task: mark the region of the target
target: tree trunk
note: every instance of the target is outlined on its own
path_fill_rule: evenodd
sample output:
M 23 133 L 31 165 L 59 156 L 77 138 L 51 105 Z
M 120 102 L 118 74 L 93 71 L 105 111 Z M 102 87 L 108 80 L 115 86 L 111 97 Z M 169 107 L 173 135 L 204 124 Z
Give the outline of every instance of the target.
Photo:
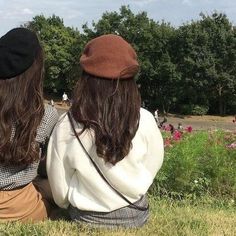
M 219 98 L 219 112 L 222 117 L 223 114 L 223 99 L 221 95 Z
M 164 103 L 162 103 L 163 114 L 166 114 L 166 111 Z
M 224 100 L 223 113 L 225 116 L 226 112 L 226 108 L 227 106 L 225 100 Z
M 219 102 L 219 112 L 222 117 L 223 114 L 223 102 L 222 91 L 222 87 L 220 84 L 218 88 Z

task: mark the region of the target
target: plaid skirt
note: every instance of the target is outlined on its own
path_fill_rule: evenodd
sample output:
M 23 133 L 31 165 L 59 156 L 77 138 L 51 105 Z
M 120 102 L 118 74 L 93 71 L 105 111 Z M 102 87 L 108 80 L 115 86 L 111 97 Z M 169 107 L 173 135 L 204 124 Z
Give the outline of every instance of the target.
M 149 208 L 145 211 L 138 209 L 137 209 L 130 205 L 113 211 L 111 212 L 104 212 L 84 211 L 80 210 L 70 205 L 69 208 L 69 213 L 72 220 L 77 222 L 80 223 L 85 223 L 90 225 L 94 227 L 100 227 L 115 228 L 120 227 L 131 228 L 140 227 L 142 226 L 147 222 L 149 214 Z M 148 207 L 148 202 L 147 197 L 146 195 L 141 198 L 141 199 L 134 203 L 136 205 L 142 207 Z

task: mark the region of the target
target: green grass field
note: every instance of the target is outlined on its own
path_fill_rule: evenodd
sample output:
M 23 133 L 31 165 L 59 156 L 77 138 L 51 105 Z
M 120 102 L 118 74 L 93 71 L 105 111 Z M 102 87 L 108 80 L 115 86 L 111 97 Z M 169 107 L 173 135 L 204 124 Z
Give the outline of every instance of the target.
M 42 236 L 46 235 L 51 236 L 56 236 L 60 235 L 64 236 L 87 235 L 95 236 L 96 235 L 115 236 L 136 235 L 134 236 L 143 235 L 161 235 L 165 236 L 170 235 L 172 236 L 183 235 L 189 236 L 194 235 L 214 235 L 231 236 L 236 235 L 236 211 L 234 203 L 216 200 L 204 197 L 204 199 L 192 201 L 188 200 L 180 201 L 175 201 L 168 199 L 155 199 L 151 196 L 150 203 L 151 212 L 149 221 L 145 226 L 139 229 L 120 229 L 116 230 L 94 229 L 64 221 L 50 221 L 50 220 L 40 223 L 34 224 L 10 223 L 0 224 L 0 236 L 11 235 L 21 236 L 25 235 L 36 236 Z
M 96 229 L 61 220 L 62 221 L 47 221 L 35 224 L 9 223 L 4 223 L 0 224 L 0 236 L 37 236 L 42 236 L 46 235 L 51 236 L 96 235 L 115 236 L 138 235 L 179 236 L 203 236 L 207 235 L 218 236 L 236 236 L 236 149 L 228 148 L 228 145 L 236 141 L 236 132 L 212 131 L 214 132 L 201 131 L 203 132 L 183 133 L 182 137 L 179 141 L 174 141 L 168 132 L 162 133 L 165 139 L 171 139 L 170 147 L 166 147 L 164 163 L 161 170 L 158 174 L 149 192 L 150 210 L 151 210 L 149 222 L 143 227 L 139 229 L 124 229 L 114 230 Z

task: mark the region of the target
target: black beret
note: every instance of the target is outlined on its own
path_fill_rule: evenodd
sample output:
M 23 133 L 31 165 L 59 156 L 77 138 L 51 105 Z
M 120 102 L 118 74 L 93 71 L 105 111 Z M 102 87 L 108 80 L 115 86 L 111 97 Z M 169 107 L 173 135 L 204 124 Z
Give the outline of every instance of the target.
M 3 80 L 11 78 L 21 74 L 27 70 L 33 63 L 35 59 L 40 48 L 39 41 L 35 33 L 25 28 L 16 28 L 11 30 L 6 34 L 0 38 L 0 79 Z

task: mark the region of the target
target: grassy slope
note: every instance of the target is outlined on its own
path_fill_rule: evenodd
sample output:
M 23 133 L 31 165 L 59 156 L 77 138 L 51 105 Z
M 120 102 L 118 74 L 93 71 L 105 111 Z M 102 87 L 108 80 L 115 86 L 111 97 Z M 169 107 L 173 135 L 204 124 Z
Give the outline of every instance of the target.
M 114 231 L 94 229 L 78 226 L 74 223 L 63 221 L 46 221 L 42 223 L 32 224 L 10 223 L 0 224 L 0 236 L 7 235 L 19 236 L 28 235 L 70 236 L 77 235 L 90 235 L 121 236 L 132 235 L 136 236 L 143 235 L 173 236 L 210 235 L 218 236 L 219 235 L 236 236 L 236 215 L 235 182 L 235 150 L 229 150 L 225 149 L 225 145 L 234 141 L 236 137 L 235 134 L 226 134 L 219 132 L 208 133 L 200 132 L 194 134 L 189 134 L 183 141 L 178 144 L 176 143 L 173 148 L 166 150 L 166 158 L 161 171 L 158 175 L 157 182 L 154 182 L 152 190 L 152 196 L 158 196 L 158 190 L 154 188 L 166 180 L 166 189 L 170 191 L 174 191 L 178 193 L 186 193 L 189 197 L 189 189 L 197 177 L 202 175 L 210 180 L 212 184 L 205 190 L 201 188 L 197 188 L 194 192 L 197 196 L 194 201 L 186 200 L 181 201 L 166 199 L 150 198 L 151 217 L 147 225 L 140 229 L 128 230 L 121 229 Z M 205 197 L 201 199 L 199 197 L 210 193 L 219 199 Z M 175 186 L 180 187 L 176 189 Z
M 114 231 L 98 229 L 93 229 L 82 226 L 79 227 L 74 223 L 63 221 L 46 221 L 41 223 L 33 224 L 10 223 L 0 224 L 0 235 L 33 235 L 41 235 L 56 236 L 60 235 L 64 236 L 83 235 L 100 235 L 115 236 L 136 235 L 134 236 L 143 235 L 169 235 L 173 236 L 178 235 L 185 235 L 189 236 L 194 235 L 230 235 L 228 236 L 236 235 L 236 211 L 235 206 L 231 205 L 226 206 L 222 204 L 209 201 L 200 201 L 193 203 L 195 204 L 185 201 L 183 203 L 169 200 L 155 200 L 150 198 L 151 214 L 149 222 L 144 227 L 140 229 L 126 230 L 122 229 Z

